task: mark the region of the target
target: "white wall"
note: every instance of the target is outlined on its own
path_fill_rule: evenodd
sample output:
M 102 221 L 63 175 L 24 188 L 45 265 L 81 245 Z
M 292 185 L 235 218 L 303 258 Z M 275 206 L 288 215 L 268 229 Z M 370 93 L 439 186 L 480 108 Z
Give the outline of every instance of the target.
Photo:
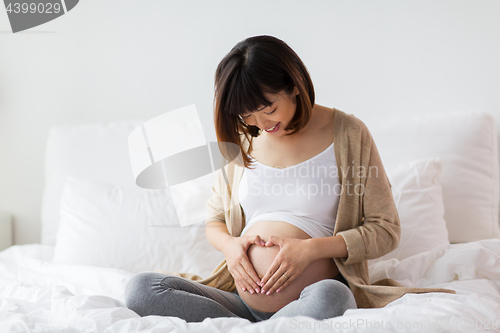
M 195 102 L 202 117 L 208 140 L 215 140 L 212 119 L 213 77 L 217 64 L 238 41 L 253 35 L 270 34 L 284 40 L 300 55 L 310 72 L 316 89 L 317 103 L 351 113 L 362 119 L 403 114 L 430 113 L 476 109 L 491 113 L 500 121 L 500 0 L 378 0 L 248 1 L 84 0 L 67 14 L 53 21 L 21 33 L 11 34 L 6 12 L 0 8 L 0 210 L 11 212 L 15 219 L 15 244 L 40 242 L 40 217 L 43 182 L 45 142 L 50 126 L 141 118 L 146 119 Z

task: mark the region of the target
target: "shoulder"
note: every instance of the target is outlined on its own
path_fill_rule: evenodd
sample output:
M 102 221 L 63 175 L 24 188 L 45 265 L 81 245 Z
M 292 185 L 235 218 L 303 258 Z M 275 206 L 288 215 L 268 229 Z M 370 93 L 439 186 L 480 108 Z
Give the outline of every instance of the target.
M 357 117 L 353 114 L 347 113 L 337 109 L 333 109 L 335 110 L 335 121 L 342 123 L 342 125 L 346 128 L 366 128 L 366 126 L 362 120 Z
M 339 134 L 342 133 L 346 135 L 351 137 L 353 136 L 362 137 L 365 139 L 371 137 L 370 131 L 364 122 L 353 114 L 347 113 L 337 109 L 333 109 L 335 110 L 335 119 L 334 123 L 335 129 Z

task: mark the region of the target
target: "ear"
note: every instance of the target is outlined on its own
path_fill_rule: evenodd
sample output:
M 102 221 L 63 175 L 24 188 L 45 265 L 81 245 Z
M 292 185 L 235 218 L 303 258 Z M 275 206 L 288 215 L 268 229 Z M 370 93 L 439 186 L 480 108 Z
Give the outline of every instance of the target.
M 294 87 L 294 92 L 293 90 L 294 95 L 298 95 L 300 93 L 297 87 L 295 85 Z

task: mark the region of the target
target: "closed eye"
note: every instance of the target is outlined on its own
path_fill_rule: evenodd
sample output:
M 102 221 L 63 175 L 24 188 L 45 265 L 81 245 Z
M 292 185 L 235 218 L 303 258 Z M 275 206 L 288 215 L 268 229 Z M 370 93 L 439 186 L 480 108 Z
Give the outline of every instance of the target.
M 265 113 L 269 115 L 274 113 L 277 109 L 275 109 L 271 112 L 269 113 Z M 249 117 L 251 114 L 246 116 L 240 116 L 245 119 Z

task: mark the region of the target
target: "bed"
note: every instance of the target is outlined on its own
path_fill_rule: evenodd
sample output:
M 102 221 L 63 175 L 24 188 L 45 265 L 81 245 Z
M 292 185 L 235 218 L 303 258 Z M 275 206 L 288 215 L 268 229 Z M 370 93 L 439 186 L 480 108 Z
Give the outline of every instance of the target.
M 124 289 L 129 279 L 139 272 L 148 271 L 193 273 L 206 278 L 224 257 L 205 240 L 203 222 L 180 227 L 169 189 L 147 189 L 136 186 L 129 156 L 128 139 L 130 133 L 144 123 L 145 119 L 53 127 L 50 131 L 45 152 L 45 184 L 42 202 L 42 236 L 40 244 L 14 245 L 0 253 L 0 332 L 288 332 L 292 331 L 323 332 L 397 332 L 434 331 L 441 332 L 500 331 L 500 284 L 499 169 L 496 124 L 491 114 L 475 111 L 387 118 L 362 119 L 368 127 L 376 143 L 390 181 L 402 226 L 401 243 L 395 251 L 368 263 L 372 282 L 388 277 L 406 286 L 445 288 L 455 290 L 456 294 L 439 293 L 407 294 L 382 308 L 348 310 L 343 316 L 319 321 L 307 317 L 279 318 L 257 323 L 237 318 L 208 318 L 200 323 L 188 323 L 176 317 L 151 316 L 141 317 L 125 306 Z M 195 211 L 209 188 L 194 190 L 185 203 Z

